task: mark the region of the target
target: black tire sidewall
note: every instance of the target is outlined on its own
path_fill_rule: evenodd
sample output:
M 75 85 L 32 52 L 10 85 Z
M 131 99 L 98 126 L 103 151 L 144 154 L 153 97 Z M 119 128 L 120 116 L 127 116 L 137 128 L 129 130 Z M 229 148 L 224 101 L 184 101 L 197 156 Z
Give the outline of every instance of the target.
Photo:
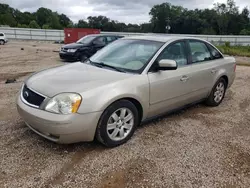
M 0 45 L 4 45 L 5 43 L 5 41 L 4 40 L 0 40 Z
M 87 59 L 89 58 L 84 54 L 80 54 L 79 56 L 79 60 L 82 62 L 83 62 Z
M 207 101 L 207 104 L 211 106 L 217 106 L 221 104 L 225 96 L 226 91 L 227 87 L 227 86 L 226 82 L 224 78 L 220 78 L 216 83 L 213 88 L 211 93 Z M 221 100 L 219 101 L 221 102 L 216 102 L 214 99 L 214 94 L 216 91 L 216 87 L 217 87 L 220 82 L 221 84 L 221 81 L 224 85 L 224 89 L 225 88 L 223 96 Z
M 96 132 L 96 136 L 99 141 L 108 147 L 115 147 L 125 143 L 131 138 L 134 133 L 136 128 L 139 123 L 139 116 L 138 111 L 134 104 L 131 102 L 127 100 L 120 100 L 110 105 L 103 113 L 99 121 Z M 124 108 L 122 107 L 128 108 L 133 113 L 134 117 L 134 125 L 131 131 L 127 137 L 120 141 L 115 141 L 110 139 L 107 132 L 107 124 L 108 120 L 113 113 L 120 108 Z

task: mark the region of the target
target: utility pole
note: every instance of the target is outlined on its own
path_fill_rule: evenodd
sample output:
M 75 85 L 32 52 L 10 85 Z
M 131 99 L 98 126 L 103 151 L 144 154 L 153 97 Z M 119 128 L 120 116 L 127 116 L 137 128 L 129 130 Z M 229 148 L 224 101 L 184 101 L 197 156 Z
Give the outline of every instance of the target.
M 166 33 L 169 33 L 170 28 L 171 29 L 170 23 L 170 19 L 171 18 L 167 17 L 166 22 L 166 26 L 165 30 L 166 28 Z

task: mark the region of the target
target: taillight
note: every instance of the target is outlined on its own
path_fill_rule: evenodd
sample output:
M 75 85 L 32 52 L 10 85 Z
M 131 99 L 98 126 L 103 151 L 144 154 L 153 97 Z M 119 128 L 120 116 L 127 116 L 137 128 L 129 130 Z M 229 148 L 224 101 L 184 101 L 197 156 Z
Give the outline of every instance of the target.
M 236 72 L 236 64 L 235 62 L 234 68 L 234 72 Z

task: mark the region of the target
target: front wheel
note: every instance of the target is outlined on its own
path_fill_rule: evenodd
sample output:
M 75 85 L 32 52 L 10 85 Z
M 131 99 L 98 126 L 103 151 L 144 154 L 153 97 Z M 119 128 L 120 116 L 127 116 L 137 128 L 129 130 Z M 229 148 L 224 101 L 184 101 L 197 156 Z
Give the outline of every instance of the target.
M 81 62 L 83 62 L 89 58 L 85 55 L 81 55 L 79 59 L 80 59 Z
M 4 45 L 5 43 L 5 41 L 4 40 L 0 40 L 0 45 Z
M 216 83 L 212 90 L 212 91 L 206 101 L 206 104 L 210 106 L 217 106 L 221 103 L 224 98 L 226 90 L 227 85 L 225 80 L 224 78 L 220 78 Z
M 129 140 L 132 136 L 133 135 L 136 128 L 139 123 L 139 118 L 138 111 L 134 104 L 131 102 L 127 100 L 121 100 L 119 101 L 114 103 L 105 110 L 100 119 L 97 127 L 96 134 L 97 140 L 108 147 L 115 147 L 119 145 L 123 144 Z

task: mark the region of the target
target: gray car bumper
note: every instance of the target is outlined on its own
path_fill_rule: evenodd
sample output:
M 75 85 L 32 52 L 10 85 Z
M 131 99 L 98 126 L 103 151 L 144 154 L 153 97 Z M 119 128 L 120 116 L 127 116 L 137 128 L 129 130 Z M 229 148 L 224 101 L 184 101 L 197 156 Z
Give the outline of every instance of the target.
M 91 141 L 94 139 L 96 127 L 99 119 L 102 113 L 103 112 L 99 112 L 84 114 L 75 114 L 65 115 L 55 114 L 31 107 L 22 102 L 19 95 L 17 99 L 17 108 L 20 115 L 24 120 L 27 126 L 32 130 L 41 136 L 45 138 L 54 142 L 66 144 L 79 142 L 86 141 Z

